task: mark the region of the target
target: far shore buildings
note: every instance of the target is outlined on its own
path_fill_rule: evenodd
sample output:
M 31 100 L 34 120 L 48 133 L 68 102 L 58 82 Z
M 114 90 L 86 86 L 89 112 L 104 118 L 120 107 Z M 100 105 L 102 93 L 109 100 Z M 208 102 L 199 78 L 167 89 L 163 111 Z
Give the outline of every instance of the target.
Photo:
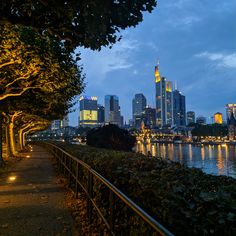
M 233 114 L 233 116 L 236 117 L 236 104 L 231 104 L 233 103 L 229 104 L 226 104 L 226 120 L 228 120 L 231 116 L 232 112 Z
M 202 116 L 198 116 L 196 119 L 196 123 L 202 125 L 206 125 L 206 117 Z
M 58 130 L 69 126 L 69 118 L 67 114 L 62 120 L 58 119 L 59 120 L 54 120 L 52 123 L 50 128 L 52 132 L 53 131 Z
M 160 128 L 167 125 L 171 126 L 173 123 L 173 104 L 172 87 L 172 83 L 171 81 L 167 81 L 165 77 L 161 77 L 159 70 L 159 65 L 155 66 L 155 74 L 156 96 L 156 126 Z
M 233 112 L 229 115 L 231 116 L 227 119 L 228 133 L 228 137 L 230 141 L 231 141 L 235 140 L 236 134 L 236 120 L 234 115 Z
M 186 108 L 185 97 L 179 90 L 175 89 L 173 92 L 173 124 L 178 127 L 181 126 L 186 126 Z
M 114 124 L 120 126 L 121 126 L 122 118 L 120 113 L 119 98 L 115 95 L 106 95 L 105 98 L 105 124 Z
M 93 128 L 98 126 L 98 107 L 97 100 L 98 100 L 96 96 L 81 96 L 79 99 L 80 108 L 79 121 L 79 126 L 84 128 L 87 127 Z
M 195 112 L 193 111 L 188 111 L 187 114 L 187 125 L 192 124 L 190 123 L 195 123 Z
M 223 117 L 222 113 L 218 112 L 214 114 L 214 123 L 217 124 L 223 124 Z

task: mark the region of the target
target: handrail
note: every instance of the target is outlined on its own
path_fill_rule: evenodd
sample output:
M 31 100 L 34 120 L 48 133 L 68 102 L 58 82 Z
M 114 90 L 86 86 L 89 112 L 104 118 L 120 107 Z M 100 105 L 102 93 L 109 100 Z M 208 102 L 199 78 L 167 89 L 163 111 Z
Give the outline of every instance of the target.
M 75 182 L 75 191 L 76 198 L 78 193 L 78 186 L 80 186 L 87 196 L 88 200 L 88 204 L 89 220 L 92 221 L 92 205 L 99 215 L 109 231 L 111 235 L 115 235 L 114 230 L 113 232 L 114 225 L 110 224 L 102 213 L 99 208 L 93 200 L 93 181 L 92 177 L 94 177 L 101 182 L 109 189 L 110 193 L 113 193 L 117 197 L 137 215 L 152 228 L 154 232 L 158 233 L 158 235 L 162 235 L 173 236 L 167 229 L 154 219 L 147 213 L 136 204 L 128 197 L 101 175 L 90 167 L 90 166 L 67 152 L 61 148 L 51 143 L 46 142 L 42 144 L 48 147 L 53 153 L 59 162 L 59 165 L 63 168 L 64 174 L 67 170 L 67 174 L 69 175 L 70 183 L 71 185 L 71 178 L 73 178 Z M 88 184 L 87 188 L 79 181 L 78 176 L 78 172 L 79 166 L 80 165 L 88 171 Z M 76 173 L 73 173 L 72 168 L 72 160 L 77 164 Z M 70 159 L 66 161 L 65 157 L 71 158 Z M 114 218 L 109 220 L 114 221 Z M 111 203 L 114 204 L 114 201 Z M 112 212 L 112 209 L 109 210 Z

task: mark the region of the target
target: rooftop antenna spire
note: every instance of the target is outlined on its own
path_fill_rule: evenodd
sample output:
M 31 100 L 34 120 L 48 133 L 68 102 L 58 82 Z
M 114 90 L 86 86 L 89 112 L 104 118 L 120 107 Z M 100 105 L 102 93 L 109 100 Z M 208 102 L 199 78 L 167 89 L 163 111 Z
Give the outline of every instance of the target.
M 177 90 L 177 81 L 175 81 L 174 88 L 174 90 Z

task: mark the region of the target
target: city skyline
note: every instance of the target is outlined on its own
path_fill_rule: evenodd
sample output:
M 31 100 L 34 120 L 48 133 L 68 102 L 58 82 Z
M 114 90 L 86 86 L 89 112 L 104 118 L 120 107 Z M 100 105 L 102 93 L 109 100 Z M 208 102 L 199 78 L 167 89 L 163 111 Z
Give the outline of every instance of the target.
M 86 81 L 87 85 L 84 93 L 98 96 L 99 100 L 103 98 L 106 94 L 115 94 L 120 98 L 121 112 L 128 121 L 132 116 L 132 97 L 138 93 L 143 93 L 146 97 L 150 106 L 155 108 L 155 93 L 153 69 L 159 58 L 161 72 L 167 79 L 177 83 L 178 87 L 186 95 L 186 111 L 193 110 L 197 116 L 202 115 L 208 117 L 212 117 L 215 112 L 221 112 L 225 116 L 225 105 L 229 103 L 235 103 L 234 92 L 234 87 L 235 83 L 233 79 L 236 71 L 236 47 L 234 43 L 236 39 L 236 30 L 233 24 L 236 20 L 235 12 L 236 8 L 236 3 L 228 0 L 217 4 L 213 2 L 207 1 L 198 2 L 191 0 L 172 1 L 168 0 L 164 1 L 160 0 L 159 5 L 152 14 L 144 16 L 144 20 L 138 27 L 129 29 L 122 32 L 123 39 L 110 49 L 103 49 L 99 52 L 95 52 L 88 50 L 82 50 L 81 56 L 86 76 Z M 77 104 L 75 113 L 70 115 L 72 125 L 76 125 L 78 110 Z

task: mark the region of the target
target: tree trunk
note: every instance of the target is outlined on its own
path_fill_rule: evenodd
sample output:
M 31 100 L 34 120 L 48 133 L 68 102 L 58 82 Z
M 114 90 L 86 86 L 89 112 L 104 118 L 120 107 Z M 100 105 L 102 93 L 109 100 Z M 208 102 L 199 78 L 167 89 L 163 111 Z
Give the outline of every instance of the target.
M 2 126 L 3 122 L 3 118 L 1 112 L 0 113 L 0 166 L 1 168 L 4 164 L 3 155 L 3 145 L 2 134 L 3 124 Z
M 9 124 L 6 124 L 5 130 L 6 134 L 6 153 L 7 157 L 11 158 L 12 156 L 13 158 L 12 148 L 11 150 L 10 141 L 9 128 Z
M 9 131 L 10 141 L 10 145 L 12 152 L 14 156 L 17 154 L 16 149 L 15 137 L 14 132 L 14 123 L 11 121 L 9 125 Z
M 26 132 L 23 132 L 22 137 L 22 144 L 24 148 L 25 146 L 25 136 Z
M 23 148 L 23 129 L 20 129 L 18 133 L 18 138 L 19 150 L 21 151 Z

